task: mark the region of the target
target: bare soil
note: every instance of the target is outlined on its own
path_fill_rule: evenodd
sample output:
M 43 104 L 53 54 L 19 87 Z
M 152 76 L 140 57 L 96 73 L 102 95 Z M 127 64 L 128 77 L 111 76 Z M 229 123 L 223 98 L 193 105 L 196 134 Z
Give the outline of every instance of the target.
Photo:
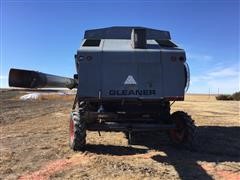
M 116 133 L 102 132 L 100 138 L 97 132 L 88 132 L 87 137 L 87 144 L 85 152 L 75 152 L 70 149 L 68 145 L 68 130 L 69 116 L 74 96 L 63 97 L 59 96 L 48 97 L 33 101 L 23 101 L 19 100 L 20 95 L 27 93 L 23 91 L 13 91 L 1 90 L 0 96 L 0 179 L 225 179 L 240 179 L 240 130 L 239 101 L 216 101 L 214 96 L 200 95 L 187 95 L 185 102 L 175 102 L 172 106 L 172 111 L 182 110 L 188 112 L 195 121 L 198 128 L 195 140 L 195 148 L 192 150 L 181 149 L 173 146 L 165 132 L 149 133 L 143 133 L 135 137 L 134 145 L 129 146 L 123 133 Z

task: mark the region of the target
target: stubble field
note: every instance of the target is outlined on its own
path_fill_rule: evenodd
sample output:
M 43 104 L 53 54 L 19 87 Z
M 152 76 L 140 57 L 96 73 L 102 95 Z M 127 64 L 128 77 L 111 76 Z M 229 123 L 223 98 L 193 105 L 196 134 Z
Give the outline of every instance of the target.
M 172 111 L 182 110 L 188 112 L 192 117 L 198 127 L 195 142 L 195 148 L 191 151 L 177 148 L 172 145 L 165 132 L 147 134 L 143 134 L 135 139 L 135 145 L 129 145 L 123 133 L 106 133 L 102 132 L 100 138 L 97 132 L 88 132 L 87 137 L 87 144 L 85 152 L 73 152 L 68 145 L 68 130 L 69 116 L 74 96 L 49 96 L 33 101 L 25 101 L 19 100 L 20 96 L 26 93 L 22 91 L 11 91 L 1 90 L 0 97 L 0 179 L 232 179 L 240 179 L 240 131 L 239 102 L 235 101 L 216 101 L 214 96 L 200 95 L 187 95 L 185 102 L 175 102 L 172 107 Z

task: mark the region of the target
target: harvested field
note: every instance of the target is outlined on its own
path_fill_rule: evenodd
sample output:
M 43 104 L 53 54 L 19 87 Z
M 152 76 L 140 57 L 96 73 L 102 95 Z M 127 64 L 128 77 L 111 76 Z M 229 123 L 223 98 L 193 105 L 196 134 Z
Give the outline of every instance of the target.
M 123 133 L 116 133 L 102 132 L 100 138 L 97 132 L 88 132 L 87 141 L 88 144 L 85 152 L 73 152 L 68 145 L 68 126 L 69 116 L 74 97 L 70 95 L 66 97 L 54 96 L 43 97 L 42 99 L 33 101 L 22 101 L 18 98 L 26 92 L 20 91 L 2 91 L 0 93 L 0 125 L 1 129 L 0 146 L 0 179 L 225 179 L 235 180 L 240 179 L 240 130 L 239 101 L 216 101 L 214 96 L 200 95 L 187 95 L 185 102 L 175 102 L 172 107 L 172 111 L 181 110 L 188 112 L 192 117 L 198 127 L 195 144 L 195 148 L 191 151 L 177 148 L 171 144 L 166 133 L 162 132 L 148 134 L 144 133 L 136 137 L 134 145 L 129 146 Z

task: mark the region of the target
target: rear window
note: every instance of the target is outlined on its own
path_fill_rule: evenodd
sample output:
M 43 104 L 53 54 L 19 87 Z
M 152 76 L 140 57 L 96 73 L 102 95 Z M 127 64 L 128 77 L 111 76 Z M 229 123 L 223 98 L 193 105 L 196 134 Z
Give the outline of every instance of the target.
M 171 41 L 169 40 L 156 40 L 156 41 L 160 46 L 165 47 L 176 47 L 178 46 Z
M 101 45 L 100 44 L 101 40 L 94 40 L 89 39 L 85 40 L 85 41 L 83 45 L 84 46 L 91 46 L 92 47 Z

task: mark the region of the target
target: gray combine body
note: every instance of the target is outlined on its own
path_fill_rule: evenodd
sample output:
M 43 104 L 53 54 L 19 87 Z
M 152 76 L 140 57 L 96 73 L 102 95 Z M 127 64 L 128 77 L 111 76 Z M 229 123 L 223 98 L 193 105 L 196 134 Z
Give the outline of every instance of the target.
M 175 144 L 183 146 L 190 146 L 193 140 L 195 129 L 194 123 L 190 116 L 186 113 L 182 111 L 178 111 L 171 114 L 170 110 L 171 106 L 170 101 L 182 101 L 189 84 L 189 70 L 186 61 L 185 51 L 172 42 L 168 31 L 164 31 L 140 27 L 112 27 L 100 29 L 90 30 L 86 31 L 80 47 L 75 55 L 75 61 L 77 73 L 73 78 L 64 77 L 32 71 L 19 69 L 11 69 L 9 73 L 9 86 L 28 88 L 59 87 L 77 88 L 77 93 L 73 104 L 69 127 L 69 137 L 70 147 L 75 150 L 83 150 L 86 142 L 86 130 L 93 131 L 120 131 L 125 133 L 130 143 L 132 142 L 132 135 L 139 131 L 155 131 L 166 130 Z
M 107 28 L 86 31 L 84 38 L 78 51 L 75 57 L 77 70 L 79 79 L 78 88 L 78 92 L 79 98 L 86 99 L 100 98 L 104 100 L 130 99 L 135 98 L 146 100 L 168 99 L 169 100 L 183 100 L 186 86 L 188 81 L 188 76 L 185 64 L 186 58 L 184 50 L 178 47 L 171 41 L 169 32 L 138 27 L 113 27 Z M 145 34 L 145 38 L 140 43 L 144 46 L 134 47 L 134 34 L 133 30 L 139 30 L 141 34 Z

